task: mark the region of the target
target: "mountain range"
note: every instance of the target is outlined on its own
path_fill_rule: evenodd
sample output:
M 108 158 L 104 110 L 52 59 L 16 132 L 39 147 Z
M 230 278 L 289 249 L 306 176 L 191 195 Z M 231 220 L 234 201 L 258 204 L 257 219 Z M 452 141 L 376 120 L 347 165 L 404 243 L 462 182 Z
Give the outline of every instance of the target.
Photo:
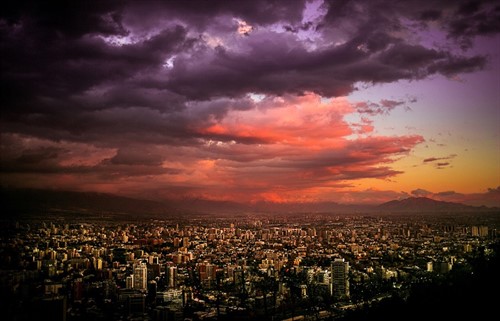
M 202 214 L 222 214 L 258 212 L 263 213 L 333 213 L 337 214 L 370 213 L 454 213 L 477 212 L 499 212 L 500 208 L 479 207 L 456 203 L 439 201 L 423 197 L 412 197 L 400 200 L 394 200 L 378 205 L 364 205 L 342 204 L 334 202 L 300 203 L 286 203 L 260 202 L 248 204 L 226 201 L 218 201 L 198 199 L 159 201 L 146 200 L 101 193 L 49 190 L 27 189 L 9 189 L 1 188 L 0 195 L 3 213 L 36 213 L 54 211 L 64 211 L 76 213 L 151 214 L 157 215 Z

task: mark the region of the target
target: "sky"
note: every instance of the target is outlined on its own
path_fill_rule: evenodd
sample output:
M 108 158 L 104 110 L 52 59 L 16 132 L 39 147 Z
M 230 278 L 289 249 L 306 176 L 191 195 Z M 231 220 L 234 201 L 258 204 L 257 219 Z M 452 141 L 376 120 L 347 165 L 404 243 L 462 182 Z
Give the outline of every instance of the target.
M 67 1 L 55 2 L 7 1 L 0 13 L 1 101 L 0 134 L 0 183 L 2 188 L 33 188 L 100 192 L 149 199 L 201 199 L 242 202 L 335 202 L 349 204 L 374 204 L 415 196 L 475 205 L 500 206 L 500 6 L 497 1 L 422 0 L 328 1 L 229 1 L 207 0 L 201 1 Z

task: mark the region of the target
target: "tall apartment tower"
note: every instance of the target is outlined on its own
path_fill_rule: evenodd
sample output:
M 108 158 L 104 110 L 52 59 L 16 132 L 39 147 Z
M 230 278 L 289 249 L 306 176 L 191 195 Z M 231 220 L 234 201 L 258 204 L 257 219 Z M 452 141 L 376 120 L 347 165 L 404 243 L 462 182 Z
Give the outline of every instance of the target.
M 130 275 L 126 277 L 126 287 L 127 289 L 131 289 L 134 288 L 134 276 L 132 275 Z
M 333 287 L 333 297 L 337 300 L 341 300 L 349 297 L 349 283 L 348 279 L 349 263 L 344 261 L 344 259 L 337 258 L 332 262 L 331 267 L 331 280 Z
M 170 266 L 166 268 L 167 287 L 168 286 L 169 288 L 173 288 L 177 287 L 177 268 L 178 267 Z
M 147 267 L 145 263 L 140 263 L 135 265 L 134 264 L 133 276 L 134 276 L 133 280 L 134 284 L 134 289 L 143 290 L 147 290 Z

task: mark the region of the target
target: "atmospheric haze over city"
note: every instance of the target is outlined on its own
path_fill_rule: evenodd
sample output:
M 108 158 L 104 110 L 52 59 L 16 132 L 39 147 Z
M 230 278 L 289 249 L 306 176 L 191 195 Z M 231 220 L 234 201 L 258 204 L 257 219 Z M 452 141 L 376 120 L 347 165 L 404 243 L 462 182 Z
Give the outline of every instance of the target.
M 363 0 L 228 0 L 110 1 L 7 1 L 0 11 L 1 106 L 0 123 L 0 190 L 2 205 L 0 244 L 0 307 L 8 320 L 398 320 L 486 316 L 493 312 L 500 284 L 496 271 L 499 267 L 500 180 L 500 6 L 497 1 Z

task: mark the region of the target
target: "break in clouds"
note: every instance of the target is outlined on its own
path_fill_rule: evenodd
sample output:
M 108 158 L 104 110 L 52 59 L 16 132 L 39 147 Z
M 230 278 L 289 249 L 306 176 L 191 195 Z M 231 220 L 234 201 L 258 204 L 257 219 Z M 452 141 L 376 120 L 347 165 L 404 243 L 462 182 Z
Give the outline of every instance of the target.
M 0 15 L 2 111 L 1 119 L 2 185 L 89 190 L 155 197 L 202 197 L 211 199 L 297 201 L 335 199 L 334 192 L 351 188 L 356 180 L 367 178 L 388 179 L 402 172 L 390 166 L 425 140 L 424 135 L 385 136 L 377 134 L 371 119 L 378 115 L 387 115 L 397 108 L 409 109 L 413 99 L 388 97 L 380 101 L 350 101 L 346 96 L 367 86 L 408 80 L 417 82 L 436 75 L 451 78 L 487 68 L 488 57 L 475 54 L 473 48 L 475 37 L 495 35 L 500 29 L 500 9 L 495 1 L 152 1 L 42 2 L 34 1 L 5 5 Z M 445 169 L 451 156 L 424 161 Z

